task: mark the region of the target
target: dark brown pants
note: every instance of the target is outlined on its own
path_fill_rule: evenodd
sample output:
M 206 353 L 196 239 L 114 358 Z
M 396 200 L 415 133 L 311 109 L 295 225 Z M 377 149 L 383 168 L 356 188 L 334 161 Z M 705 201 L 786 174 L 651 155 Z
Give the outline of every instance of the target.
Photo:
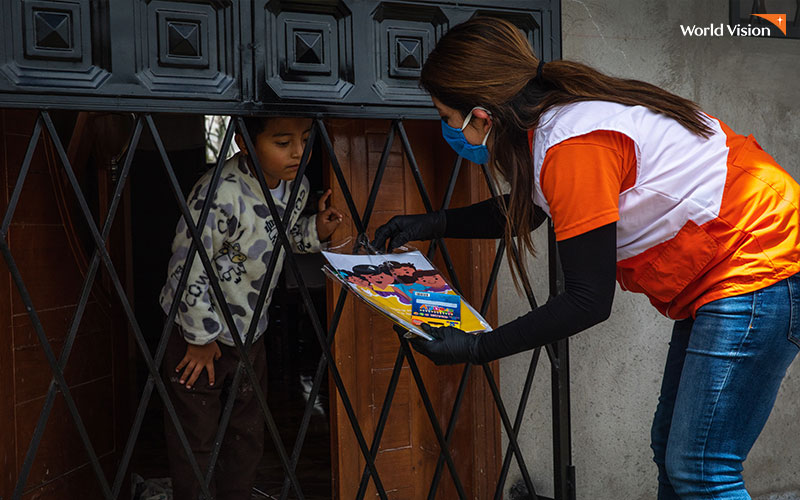
M 190 390 L 179 383 L 179 374 L 174 370 L 185 354 L 187 345 L 179 329 L 169 339 L 162 368 L 162 375 L 166 388 L 193 453 L 203 475 L 206 474 L 220 420 L 240 357 L 237 348 L 218 343 L 222 356 L 215 363 L 215 385 L 210 387 L 205 369 Z M 242 500 L 250 498 L 257 467 L 262 457 L 265 425 L 255 393 L 247 375 L 243 372 L 228 427 L 225 434 L 211 483 L 211 491 L 218 500 Z M 178 437 L 177 431 L 165 408 L 164 417 L 165 436 L 173 484 L 174 500 L 198 500 L 201 489 Z M 262 389 L 266 395 L 266 357 L 263 336 L 252 345 L 249 355 Z

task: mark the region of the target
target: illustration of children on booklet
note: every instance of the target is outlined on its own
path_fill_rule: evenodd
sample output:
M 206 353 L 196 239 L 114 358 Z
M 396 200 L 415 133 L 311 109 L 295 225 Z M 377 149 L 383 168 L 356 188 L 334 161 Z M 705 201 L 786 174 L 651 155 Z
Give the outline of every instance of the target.
M 424 256 L 417 251 L 390 255 L 351 255 L 322 251 L 335 270 L 333 276 L 350 286 L 351 290 L 380 311 L 406 326 L 419 326 L 421 322 L 419 315 L 436 312 L 438 318 L 457 316 L 454 320 L 460 323 L 460 327 L 465 331 L 484 331 L 488 326 L 483 318 L 459 297 L 443 277 Z M 455 298 L 446 300 L 448 304 L 443 303 L 442 293 Z M 423 321 L 435 324 L 435 318 L 431 316 Z

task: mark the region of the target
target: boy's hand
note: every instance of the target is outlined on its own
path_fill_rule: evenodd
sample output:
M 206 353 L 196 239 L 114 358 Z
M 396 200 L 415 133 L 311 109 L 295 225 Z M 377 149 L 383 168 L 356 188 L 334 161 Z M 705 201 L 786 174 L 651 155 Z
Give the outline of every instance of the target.
M 221 357 L 221 352 L 216 342 L 216 340 L 206 345 L 199 345 L 187 344 L 186 354 L 174 370 L 179 373 L 184 368 L 179 380 L 181 384 L 185 384 L 186 389 L 190 389 L 205 368 L 208 373 L 209 385 L 213 386 L 215 382 L 214 361 Z
M 343 219 L 343 215 L 339 210 L 332 206 L 327 208 L 326 203 L 332 192 L 329 188 L 322 196 L 318 203 L 318 212 L 316 216 L 316 224 L 319 241 L 327 240 L 333 233 Z

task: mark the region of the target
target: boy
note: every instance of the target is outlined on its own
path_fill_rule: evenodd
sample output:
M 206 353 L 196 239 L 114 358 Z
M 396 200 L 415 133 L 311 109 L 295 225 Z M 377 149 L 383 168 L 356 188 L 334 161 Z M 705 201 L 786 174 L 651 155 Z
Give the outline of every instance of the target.
M 200 229 L 203 243 L 228 304 L 238 332 L 229 332 L 199 257 L 195 257 L 175 320 L 177 327 L 168 344 L 162 368 L 166 386 L 201 471 L 206 471 L 229 387 L 240 358 L 231 335 L 239 335 L 244 343 L 272 252 L 278 250 L 278 233 L 255 173 L 251 155 L 256 154 L 281 218 L 285 211 L 312 123 L 311 118 L 249 118 L 245 123 L 253 139 L 255 151 L 247 151 L 242 136 L 236 135 L 236 141 L 241 151 L 225 163 L 205 226 Z M 219 454 L 211 490 L 219 500 L 250 498 L 256 470 L 263 450 L 265 424 L 250 381 L 245 377 L 237 392 L 232 414 Z M 296 253 L 319 252 L 321 240 L 328 239 L 343 218 L 336 208 L 325 206 L 330 190 L 320 198 L 317 215 L 300 216 L 309 195 L 309 181 L 302 177 L 296 203 L 287 226 Z M 197 500 L 200 489 L 171 420 L 165 413 L 165 432 L 175 500 Z M 191 241 L 185 222 L 181 217 L 177 226 L 166 282 L 160 296 L 161 306 L 166 313 L 172 304 Z M 260 316 L 249 356 L 262 388 L 266 392 L 266 359 L 263 335 L 268 323 L 267 309 L 282 267 L 284 251 L 279 259 L 268 290 L 267 299 Z M 187 201 L 196 224 L 213 172 L 208 171 L 195 185 Z

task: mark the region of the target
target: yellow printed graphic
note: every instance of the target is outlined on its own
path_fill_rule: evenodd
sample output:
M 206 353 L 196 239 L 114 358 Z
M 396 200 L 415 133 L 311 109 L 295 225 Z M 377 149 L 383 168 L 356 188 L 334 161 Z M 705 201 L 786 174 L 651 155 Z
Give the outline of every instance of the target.
M 366 287 L 358 287 L 361 297 L 380 309 L 390 311 L 401 318 L 412 323 L 412 308 L 410 304 L 403 304 L 395 296 L 383 297 L 366 293 Z M 462 299 L 461 302 L 461 323 L 459 328 L 466 332 L 482 331 L 486 329 Z M 440 321 L 429 318 L 423 318 L 424 321 L 434 326 L 438 326 L 433 323 Z M 443 293 L 453 295 L 457 295 L 452 290 Z

